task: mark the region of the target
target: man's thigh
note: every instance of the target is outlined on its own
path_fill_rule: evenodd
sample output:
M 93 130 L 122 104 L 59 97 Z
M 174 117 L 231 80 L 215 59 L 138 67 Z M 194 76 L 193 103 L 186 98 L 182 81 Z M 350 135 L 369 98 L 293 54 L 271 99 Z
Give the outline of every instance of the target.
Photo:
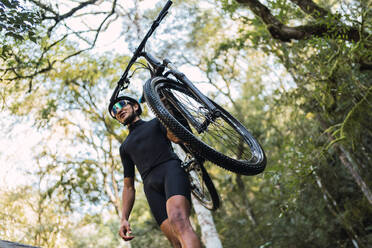
M 191 204 L 190 202 L 185 196 L 181 195 L 174 195 L 168 199 L 166 203 L 166 207 L 168 218 L 181 218 L 185 220 L 189 219 L 190 214 Z
M 177 195 L 181 195 L 185 197 L 186 197 L 189 202 L 191 201 L 191 197 L 190 182 L 187 173 L 181 167 L 180 161 L 174 160 L 170 161 L 169 160 L 169 165 L 166 172 L 164 181 L 165 193 L 167 201 L 172 197 Z
M 157 191 L 150 187 L 146 187 L 146 184 L 144 188 L 144 189 L 146 197 L 152 213 L 158 225 L 159 225 L 160 227 L 164 220 L 168 218 L 166 210 L 166 198 L 164 192 L 163 194 Z

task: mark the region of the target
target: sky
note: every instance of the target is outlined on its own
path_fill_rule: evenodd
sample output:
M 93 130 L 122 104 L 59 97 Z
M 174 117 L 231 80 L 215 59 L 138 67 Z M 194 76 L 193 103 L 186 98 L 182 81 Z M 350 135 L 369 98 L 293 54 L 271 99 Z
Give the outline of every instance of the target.
M 42 138 L 42 134 L 37 132 L 31 125 L 30 121 L 26 119 L 21 120 L 17 120 L 9 115 L 7 111 L 0 113 L 0 141 L 1 139 L 0 148 L 0 189 L 12 188 L 18 185 L 24 185 L 32 178 L 24 172 L 33 170 L 33 152 L 34 148 Z

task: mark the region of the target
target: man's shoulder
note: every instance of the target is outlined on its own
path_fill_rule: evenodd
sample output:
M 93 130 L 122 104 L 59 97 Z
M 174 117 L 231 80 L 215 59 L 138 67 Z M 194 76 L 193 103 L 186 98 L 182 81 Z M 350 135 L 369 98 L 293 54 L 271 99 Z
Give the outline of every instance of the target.
M 159 125 L 160 123 L 159 119 L 155 117 L 155 118 L 152 119 L 144 122 L 148 125 Z
M 158 118 L 156 117 L 152 119 L 148 122 L 154 122 L 159 123 L 160 122 Z
M 156 125 L 156 128 L 160 129 L 162 133 L 166 133 L 167 131 L 167 130 L 160 120 L 158 118 L 154 118 L 150 121 L 155 127 Z

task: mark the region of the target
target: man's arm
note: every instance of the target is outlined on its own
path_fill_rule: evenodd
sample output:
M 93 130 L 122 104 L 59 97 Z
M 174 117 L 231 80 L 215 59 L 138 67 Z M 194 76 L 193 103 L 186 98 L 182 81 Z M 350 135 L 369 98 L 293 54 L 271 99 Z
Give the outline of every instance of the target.
M 121 223 L 119 233 L 120 236 L 126 241 L 132 240 L 135 237 L 131 235 L 131 231 L 129 222 L 128 220 L 135 201 L 135 195 L 134 178 L 130 177 L 125 177 L 124 180 L 124 186 L 122 194 L 122 212 Z
M 177 144 L 183 143 L 182 142 L 179 138 L 175 136 L 173 132 L 171 132 L 167 127 L 166 130 L 166 135 L 169 140 Z M 172 108 L 169 105 L 168 100 L 164 97 L 160 99 L 162 101 L 164 105 L 171 114 L 173 114 Z M 165 127 L 159 122 L 162 128 L 165 129 Z
M 175 136 L 173 132 L 171 132 L 167 127 L 167 138 L 171 141 L 177 144 L 183 143 L 183 141 L 176 136 Z

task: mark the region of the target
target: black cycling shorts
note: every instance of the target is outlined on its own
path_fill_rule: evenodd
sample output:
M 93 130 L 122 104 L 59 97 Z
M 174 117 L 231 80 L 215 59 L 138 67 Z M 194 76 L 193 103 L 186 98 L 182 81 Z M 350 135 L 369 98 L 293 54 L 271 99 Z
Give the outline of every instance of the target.
M 182 195 L 186 197 L 191 205 L 190 185 L 188 177 L 186 172 L 181 167 L 180 160 L 170 160 L 155 167 L 146 177 L 144 183 L 144 191 L 148 201 L 151 210 L 159 226 L 160 226 L 162 222 L 168 218 L 166 210 L 166 201 L 171 197 L 175 195 Z

